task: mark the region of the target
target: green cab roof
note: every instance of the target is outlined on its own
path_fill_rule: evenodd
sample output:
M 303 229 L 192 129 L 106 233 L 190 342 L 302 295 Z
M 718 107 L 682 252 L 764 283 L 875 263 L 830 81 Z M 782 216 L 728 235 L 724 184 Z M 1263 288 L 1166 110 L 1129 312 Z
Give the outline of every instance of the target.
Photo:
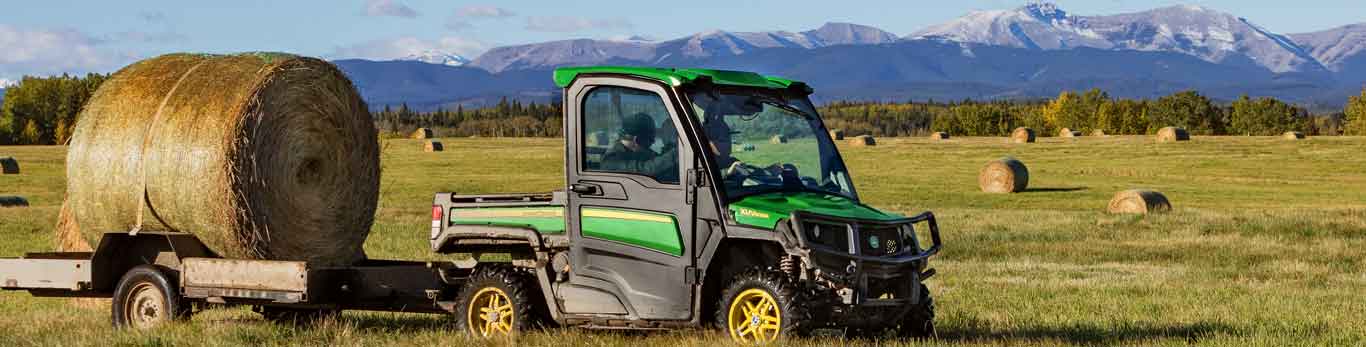
M 683 68 L 623 67 L 619 66 L 588 66 L 584 67 L 568 67 L 555 69 L 553 75 L 556 85 L 561 88 L 567 88 L 580 74 L 616 74 L 636 76 L 660 81 L 675 87 L 694 82 L 700 79 L 709 79 L 712 83 L 736 86 L 781 89 L 789 88 L 795 85 L 810 92 L 810 88 L 804 83 L 774 76 L 766 76 L 751 72 L 719 70 Z

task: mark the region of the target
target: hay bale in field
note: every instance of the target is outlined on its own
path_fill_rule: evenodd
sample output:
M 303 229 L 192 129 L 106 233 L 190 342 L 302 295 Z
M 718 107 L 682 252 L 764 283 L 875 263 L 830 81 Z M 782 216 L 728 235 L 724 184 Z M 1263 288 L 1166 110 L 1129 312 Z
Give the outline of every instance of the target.
M 11 157 L 0 157 L 0 174 L 20 174 L 20 168 L 17 160 Z
M 372 225 L 377 202 L 380 175 L 377 133 L 365 104 L 348 78 L 332 64 L 318 59 L 281 54 L 256 53 L 233 55 L 171 54 L 137 62 L 115 73 L 97 90 L 79 115 L 66 160 L 69 210 L 87 244 L 96 242 L 102 232 L 135 229 L 191 232 L 222 257 L 307 261 L 313 266 L 349 265 L 364 258 L 362 246 Z
M 437 141 L 425 141 L 424 146 L 424 152 L 440 152 L 445 150 L 441 142 Z
M 1136 190 L 1119 191 L 1110 201 L 1107 208 L 1108 213 L 1141 214 L 1167 212 L 1172 210 L 1172 206 L 1166 197 L 1159 192 L 1148 190 Z
M 1033 129 L 1025 127 L 1020 127 L 1013 130 L 1010 136 L 1011 142 L 1016 143 L 1031 143 L 1035 142 L 1035 133 Z
M 25 207 L 29 206 L 29 202 L 25 198 L 18 196 L 6 196 L 0 195 L 0 207 Z
M 1079 131 L 1071 130 L 1069 127 L 1060 129 L 1058 137 L 1081 137 L 1081 132 Z
M 788 142 L 788 141 L 787 137 L 781 134 L 777 134 L 779 135 L 774 135 L 770 140 L 771 145 L 772 144 L 783 144 Z
M 1289 140 L 1300 140 L 1305 139 L 1305 135 L 1301 132 L 1295 131 L 1290 131 L 1283 133 L 1282 138 Z
M 409 136 L 413 139 L 426 139 L 435 138 L 434 133 L 431 129 L 427 128 L 418 128 Z
M 607 133 L 604 131 L 596 131 L 589 133 L 586 140 L 586 144 L 591 147 L 606 147 L 611 145 L 609 142 Z
M 834 129 L 829 131 L 830 137 L 834 140 L 844 140 L 845 138 L 845 132 L 841 129 Z
M 982 168 L 979 174 L 979 187 L 983 192 L 992 193 L 1011 193 L 1022 192 L 1028 187 L 1029 175 L 1027 167 L 1020 161 L 1014 158 L 1007 157 L 990 162 Z
M 946 140 L 950 138 L 949 134 L 945 132 L 935 132 L 930 135 L 931 140 L 932 139 L 937 140 Z
M 1108 136 L 1103 129 L 1095 129 L 1091 134 L 1091 136 L 1098 137 L 1103 137 Z
M 1187 141 L 1191 140 L 1189 134 L 1185 129 L 1177 127 L 1165 127 L 1158 130 L 1157 137 L 1158 142 L 1164 142 Z
M 847 139 L 847 144 L 851 146 L 857 147 L 870 146 L 875 146 L 876 142 L 873 136 L 869 135 L 860 135 Z

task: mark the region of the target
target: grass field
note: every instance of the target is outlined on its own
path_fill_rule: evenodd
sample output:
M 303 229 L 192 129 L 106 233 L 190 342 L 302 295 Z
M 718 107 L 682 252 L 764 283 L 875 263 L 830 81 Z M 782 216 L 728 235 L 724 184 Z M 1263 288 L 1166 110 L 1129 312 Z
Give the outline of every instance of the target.
M 1144 136 L 1070 139 L 1044 138 L 1032 145 L 1008 145 L 1000 138 L 880 139 L 877 147 L 843 149 L 857 186 L 866 203 L 905 213 L 935 210 L 945 234 L 946 250 L 930 264 L 940 273 L 928 283 L 937 300 L 939 339 L 930 341 L 844 341 L 830 337 L 785 342 L 790 345 L 978 345 L 1051 346 L 1055 345 L 1352 346 L 1366 343 L 1366 138 L 1317 137 L 1295 143 L 1270 137 L 1196 137 L 1188 143 L 1157 144 Z M 110 331 L 107 306 L 79 307 L 65 300 L 32 298 L 27 293 L 0 292 L 0 345 L 337 345 L 341 346 L 507 344 L 469 340 L 452 329 L 452 321 L 444 316 L 355 312 L 307 328 L 268 324 L 245 309 L 214 309 L 196 316 L 192 321 L 147 333 Z M 561 139 L 445 139 L 446 153 L 423 153 L 417 140 L 386 141 L 381 200 L 376 223 L 365 249 L 372 257 L 412 259 L 438 258 L 427 251 L 429 204 L 433 192 L 489 193 L 552 190 L 562 185 Z M 0 209 L 0 257 L 48 249 L 64 186 L 64 147 L 0 147 L 0 155 L 18 158 L 24 174 L 0 176 L 0 194 L 28 196 L 33 207 Z M 718 332 L 702 330 L 642 334 L 552 330 L 521 337 L 515 345 L 710 346 L 729 343 Z M 988 160 L 1008 155 L 1021 159 L 1031 170 L 1030 192 L 991 196 L 977 191 L 976 173 Z M 1115 191 L 1147 187 L 1164 192 L 1176 207 L 1172 214 L 1145 216 L 1109 216 L 1102 211 Z

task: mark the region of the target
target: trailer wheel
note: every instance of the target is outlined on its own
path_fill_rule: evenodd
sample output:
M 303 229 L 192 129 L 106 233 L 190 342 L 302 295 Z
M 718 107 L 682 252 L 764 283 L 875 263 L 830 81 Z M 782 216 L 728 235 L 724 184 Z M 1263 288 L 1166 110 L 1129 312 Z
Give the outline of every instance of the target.
M 917 304 L 903 317 L 898 332 L 899 337 L 920 339 L 936 337 L 936 331 L 934 325 L 934 303 L 930 292 L 924 284 L 920 284 L 920 290 L 924 300 Z
M 476 270 L 460 293 L 456 312 L 458 329 L 477 337 L 485 337 L 508 336 L 534 328 L 538 323 L 536 302 L 533 298 L 536 288 L 530 275 L 509 266 L 496 265 L 480 267 Z
M 126 272 L 117 285 L 112 301 L 112 321 L 115 328 L 149 329 L 168 322 L 187 319 L 190 314 L 190 307 L 182 300 L 173 280 L 155 266 L 149 265 L 140 265 Z
M 734 341 L 745 343 L 764 343 L 773 341 L 784 336 L 798 336 L 804 334 L 813 320 L 802 299 L 796 284 L 791 282 L 784 274 L 774 270 L 765 270 L 756 268 L 742 272 L 734 277 L 723 292 L 716 311 L 716 320 L 723 323 L 724 328 Z

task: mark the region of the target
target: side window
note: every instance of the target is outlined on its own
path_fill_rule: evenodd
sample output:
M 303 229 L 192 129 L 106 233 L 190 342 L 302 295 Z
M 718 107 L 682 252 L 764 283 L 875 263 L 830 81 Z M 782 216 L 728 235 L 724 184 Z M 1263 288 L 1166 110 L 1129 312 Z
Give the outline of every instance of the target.
M 650 177 L 661 183 L 678 184 L 678 136 L 664 100 L 656 93 L 623 87 L 607 86 L 592 89 L 583 101 L 580 141 L 584 150 L 583 170 L 588 171 L 627 173 Z

